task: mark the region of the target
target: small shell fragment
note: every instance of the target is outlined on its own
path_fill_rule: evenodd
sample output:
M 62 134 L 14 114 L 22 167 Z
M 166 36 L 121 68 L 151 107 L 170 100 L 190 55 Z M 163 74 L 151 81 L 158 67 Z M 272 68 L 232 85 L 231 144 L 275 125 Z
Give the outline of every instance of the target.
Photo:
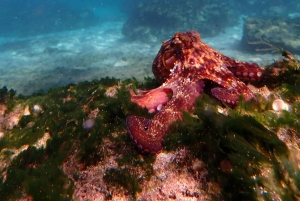
M 289 105 L 282 100 L 280 99 L 276 99 L 272 104 L 273 111 L 274 110 L 276 111 L 289 110 Z
M 95 124 L 95 120 L 93 119 L 87 119 L 87 120 L 83 122 L 83 125 L 84 129 L 89 130 L 93 128 Z
M 33 106 L 33 108 L 34 112 L 38 113 L 42 113 L 43 110 L 41 106 L 37 104 Z

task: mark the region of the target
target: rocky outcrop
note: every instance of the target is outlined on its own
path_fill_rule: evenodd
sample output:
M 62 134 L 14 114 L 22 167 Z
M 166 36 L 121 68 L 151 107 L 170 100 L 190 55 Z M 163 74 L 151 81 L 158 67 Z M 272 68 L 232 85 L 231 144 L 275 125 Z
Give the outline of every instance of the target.
M 229 6 L 223 3 L 212 1 L 209 2 L 205 1 L 196 2 L 189 0 L 179 0 L 175 3 L 171 3 L 168 1 L 161 1 L 153 0 L 141 4 L 132 12 L 123 27 L 122 31 L 125 37 L 135 40 L 149 41 L 150 40 L 155 41 L 156 39 L 161 40 L 169 37 L 170 33 L 174 33 L 180 31 L 184 31 L 194 29 L 200 32 L 202 36 L 213 36 L 218 34 L 223 31 L 225 27 L 229 25 L 229 22 L 234 24 L 234 20 L 229 20 L 230 17 Z
M 272 51 L 277 49 L 282 48 L 294 53 L 300 53 L 300 24 L 299 26 L 300 15 L 299 17 L 284 19 L 285 18 L 280 18 L 266 19 L 266 20 L 254 18 L 249 18 L 245 19 L 242 41 L 241 42 L 242 47 L 250 51 L 255 51 L 255 50 L 259 51 L 268 50 Z

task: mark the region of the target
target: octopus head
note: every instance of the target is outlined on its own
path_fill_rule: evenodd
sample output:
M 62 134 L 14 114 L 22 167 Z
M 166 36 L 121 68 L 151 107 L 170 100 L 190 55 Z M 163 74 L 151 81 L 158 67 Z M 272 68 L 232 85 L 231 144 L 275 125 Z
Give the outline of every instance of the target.
M 171 72 L 173 72 L 175 66 L 184 61 L 185 57 L 184 53 L 185 53 L 187 49 L 190 49 L 194 47 L 194 43 L 200 42 L 200 34 L 197 32 L 192 30 L 182 33 L 176 33 L 172 38 L 168 40 L 163 42 L 161 47 L 156 57 L 153 62 L 152 69 L 153 73 L 158 81 L 161 83 L 165 82 L 168 78 Z

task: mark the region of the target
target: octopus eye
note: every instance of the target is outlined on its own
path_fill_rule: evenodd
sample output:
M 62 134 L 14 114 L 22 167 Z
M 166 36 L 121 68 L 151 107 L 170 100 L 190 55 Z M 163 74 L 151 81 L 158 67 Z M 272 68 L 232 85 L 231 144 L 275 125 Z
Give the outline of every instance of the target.
M 145 125 L 144 130 L 147 131 L 148 129 L 147 125 L 146 127 Z
M 162 58 L 163 66 L 167 69 L 169 70 L 174 68 L 174 65 L 176 61 L 176 59 L 173 53 L 171 52 L 168 52 L 164 53 L 164 54 Z

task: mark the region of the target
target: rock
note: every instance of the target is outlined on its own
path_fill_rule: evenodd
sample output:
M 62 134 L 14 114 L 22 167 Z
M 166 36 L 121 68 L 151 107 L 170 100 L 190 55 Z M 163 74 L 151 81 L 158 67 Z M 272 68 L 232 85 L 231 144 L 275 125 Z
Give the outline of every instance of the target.
M 243 35 L 241 45 L 244 49 L 252 52 L 256 50 L 259 51 L 263 51 L 267 50 L 274 51 L 278 51 L 278 48 L 282 48 L 294 53 L 300 53 L 300 40 L 299 36 L 300 32 L 300 26 L 299 24 L 300 16 L 293 18 L 275 18 L 269 19 L 263 20 L 265 19 L 249 18 L 245 19 L 243 31 Z M 254 44 L 249 44 L 249 42 L 252 43 Z
M 212 36 L 217 35 L 225 29 L 230 23 L 235 23 L 232 20 L 228 5 L 218 2 L 211 1 L 208 3 L 201 2 L 200 4 L 190 0 L 180 0 L 175 3 L 170 3 L 167 1 L 150 1 L 140 4 L 131 14 L 125 23 L 122 30 L 124 36 L 132 40 L 151 41 L 162 40 L 169 37 L 171 33 L 193 29 L 198 30 L 201 34 L 201 36 Z

